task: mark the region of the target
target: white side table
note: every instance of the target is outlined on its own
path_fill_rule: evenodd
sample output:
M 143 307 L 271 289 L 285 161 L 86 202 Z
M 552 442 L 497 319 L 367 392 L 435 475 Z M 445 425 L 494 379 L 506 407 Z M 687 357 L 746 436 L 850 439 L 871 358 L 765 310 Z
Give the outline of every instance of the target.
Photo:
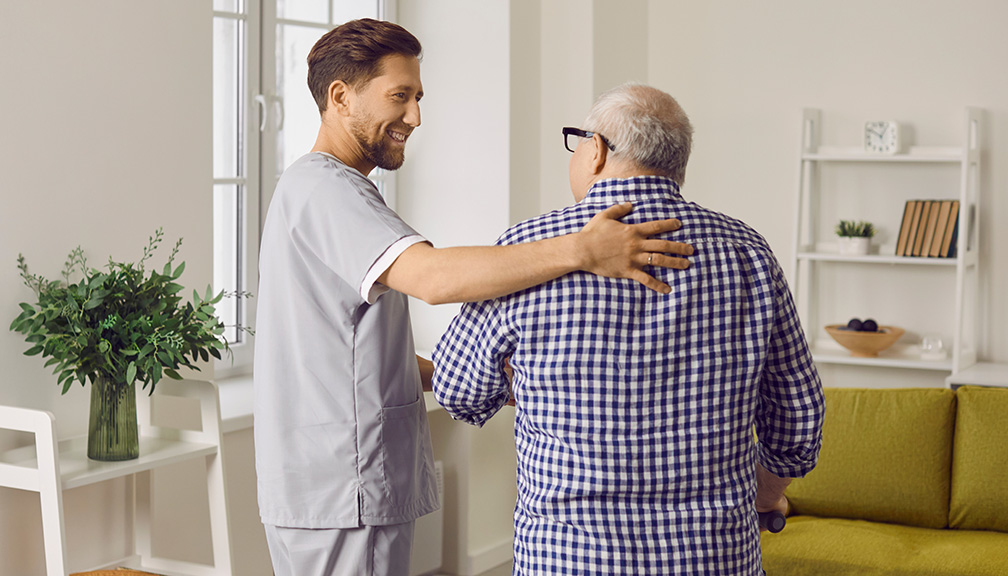
M 197 576 L 231 576 L 232 559 L 230 550 L 224 474 L 220 452 L 221 441 L 219 405 L 216 384 L 203 381 L 165 379 L 158 383 L 156 393 L 150 397 L 144 390 L 137 389 L 137 410 L 140 438 L 140 455 L 137 459 L 120 462 L 101 462 L 87 459 L 87 436 L 57 441 L 55 419 L 51 412 L 0 405 L 0 429 L 35 433 L 35 445 L 16 449 L 0 454 L 0 486 L 38 492 L 40 499 L 47 575 L 68 575 L 66 537 L 62 491 L 124 476 L 132 476 L 134 488 L 134 556 L 121 562 L 137 569 L 174 575 Z M 150 472 L 157 467 L 200 458 L 205 459 L 213 554 L 213 565 L 205 565 L 152 556 L 151 551 L 151 484 Z M 169 426 L 152 425 L 151 414 L 160 422 L 161 405 L 165 404 L 165 411 L 187 404 L 199 406 L 199 421 Z

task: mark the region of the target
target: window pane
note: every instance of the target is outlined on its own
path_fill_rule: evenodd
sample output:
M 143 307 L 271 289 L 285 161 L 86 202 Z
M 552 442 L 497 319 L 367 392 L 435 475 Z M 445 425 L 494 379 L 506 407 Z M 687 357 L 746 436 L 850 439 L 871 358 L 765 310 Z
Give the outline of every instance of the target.
M 372 18 L 378 18 L 379 8 L 379 0 L 338 0 L 334 2 L 332 24 L 338 25 L 350 20 L 367 17 Z
M 277 93 L 282 97 L 284 110 L 283 130 L 278 134 L 277 164 L 276 169 L 278 174 L 298 158 L 308 152 L 314 144 L 320 122 L 318 108 L 307 86 L 307 55 L 315 43 L 326 31 L 325 29 L 311 28 L 289 25 L 278 25 L 277 36 Z
M 213 139 L 213 152 L 214 178 L 231 178 L 239 176 L 239 131 L 240 113 L 239 106 L 241 90 L 240 83 L 240 38 L 239 27 L 244 25 L 238 21 L 226 18 L 214 18 L 213 79 L 213 116 L 214 120 Z
M 240 263 L 242 258 L 239 240 L 243 234 L 239 224 L 242 210 L 243 188 L 237 185 L 215 185 L 213 196 L 214 226 L 214 276 L 213 285 L 215 291 L 235 292 L 242 289 L 240 281 L 241 268 Z M 224 336 L 230 344 L 238 341 L 239 333 L 233 326 L 239 323 L 241 317 L 239 308 L 241 300 L 237 298 L 224 298 L 216 307 L 217 315 L 227 327 Z
M 329 9 L 329 0 L 277 0 L 277 14 L 278 18 L 314 22 L 322 24 L 328 23 Z M 345 0 L 337 0 L 337 3 L 343 2 Z
M 231 12 L 233 13 L 238 11 L 238 0 L 213 0 L 213 9 L 216 11 L 220 11 Z

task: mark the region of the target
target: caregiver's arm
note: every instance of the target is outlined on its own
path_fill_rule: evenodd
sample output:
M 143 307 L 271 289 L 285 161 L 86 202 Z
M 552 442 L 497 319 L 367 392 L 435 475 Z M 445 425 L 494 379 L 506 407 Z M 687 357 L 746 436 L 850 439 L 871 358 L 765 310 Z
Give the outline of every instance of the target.
M 418 243 L 405 250 L 378 279 L 381 284 L 432 304 L 476 301 L 495 298 L 537 285 L 571 272 L 581 270 L 608 277 L 632 279 L 656 291 L 668 293 L 670 288 L 643 270 L 648 265 L 679 269 L 686 269 L 690 262 L 682 257 L 693 253 L 691 245 L 649 237 L 679 229 L 682 223 L 673 219 L 626 225 L 617 220 L 633 210 L 629 202 L 613 206 L 599 213 L 579 232 L 534 242 L 504 246 L 491 246 L 436 248 L 427 243 Z

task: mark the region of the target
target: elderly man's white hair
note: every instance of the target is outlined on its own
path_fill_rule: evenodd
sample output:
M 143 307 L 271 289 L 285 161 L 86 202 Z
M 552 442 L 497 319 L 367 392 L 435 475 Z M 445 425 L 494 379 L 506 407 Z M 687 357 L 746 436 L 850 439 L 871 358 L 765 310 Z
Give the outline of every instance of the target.
M 652 87 L 635 83 L 627 83 L 616 87 L 602 94 L 595 102 L 585 122 L 584 129 L 602 134 L 615 148 L 614 157 L 631 161 L 643 168 L 655 171 L 672 179 L 681 186 L 684 182 L 686 166 L 690 155 L 693 129 L 687 116 L 671 95 Z

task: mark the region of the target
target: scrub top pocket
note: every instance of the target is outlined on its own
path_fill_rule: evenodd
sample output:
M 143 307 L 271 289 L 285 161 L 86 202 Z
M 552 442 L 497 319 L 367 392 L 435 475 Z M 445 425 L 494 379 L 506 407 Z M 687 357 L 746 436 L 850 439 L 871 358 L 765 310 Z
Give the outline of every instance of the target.
M 429 434 L 423 397 L 408 405 L 383 408 L 381 414 L 381 431 L 382 471 L 386 497 L 391 505 L 400 507 L 414 504 L 419 496 L 429 491 L 429 480 L 432 475 L 426 468 L 432 460 L 432 455 L 423 453 L 430 450 L 430 444 L 424 440 Z

